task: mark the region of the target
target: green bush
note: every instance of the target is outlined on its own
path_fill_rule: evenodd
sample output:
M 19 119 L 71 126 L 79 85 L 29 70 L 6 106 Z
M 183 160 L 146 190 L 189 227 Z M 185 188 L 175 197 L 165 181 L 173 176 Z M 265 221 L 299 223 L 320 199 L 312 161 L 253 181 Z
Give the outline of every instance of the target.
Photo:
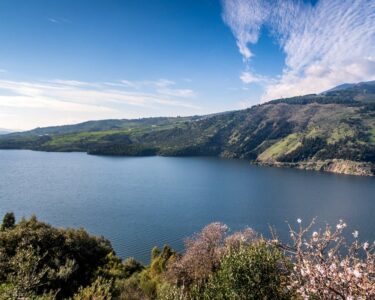
M 58 229 L 37 220 L 35 216 L 27 220 L 23 219 L 17 225 L 4 231 L 0 231 L 0 283 L 8 284 L 14 287 L 17 293 L 42 295 L 46 291 L 56 291 L 58 299 L 70 296 L 81 286 L 86 286 L 96 279 L 96 271 L 106 263 L 106 258 L 113 250 L 107 239 L 91 236 L 84 229 Z
M 203 299 L 227 299 L 238 300 L 279 299 L 290 299 L 290 295 L 286 290 L 287 278 L 289 263 L 281 252 L 273 246 L 271 246 L 263 240 L 258 240 L 248 246 L 241 247 L 238 251 L 234 251 L 225 256 L 217 273 L 213 275 L 211 279 L 207 284 L 202 296 Z
M 91 284 L 91 285 L 84 288 L 81 287 L 78 292 L 78 293 L 73 296 L 73 300 L 111 300 L 112 298 L 112 294 L 111 290 L 112 288 L 112 282 L 103 278 L 99 277 Z

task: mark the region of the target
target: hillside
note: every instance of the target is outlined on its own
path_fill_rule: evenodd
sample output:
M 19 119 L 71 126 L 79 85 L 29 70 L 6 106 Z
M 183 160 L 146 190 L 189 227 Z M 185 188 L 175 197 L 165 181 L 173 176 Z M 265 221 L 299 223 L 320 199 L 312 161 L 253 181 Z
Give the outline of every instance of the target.
M 196 156 L 200 155 L 247 159 L 262 165 L 283 166 L 359 175 L 373 175 L 375 160 L 375 82 L 341 85 L 324 93 L 275 100 L 243 110 L 199 117 L 167 118 L 150 118 L 134 120 L 115 120 L 93 121 L 66 126 L 39 128 L 26 132 L 10 134 L 0 137 L 0 149 L 26 149 L 48 151 L 82 151 L 90 154 L 111 155 L 126 155 L 137 156 L 141 155 Z

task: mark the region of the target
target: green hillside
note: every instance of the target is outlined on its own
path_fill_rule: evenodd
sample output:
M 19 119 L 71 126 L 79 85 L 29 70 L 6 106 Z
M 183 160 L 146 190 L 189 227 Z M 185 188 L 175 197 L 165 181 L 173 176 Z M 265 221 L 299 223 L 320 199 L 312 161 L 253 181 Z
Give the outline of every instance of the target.
M 196 156 L 201 155 L 248 159 L 259 164 L 329 171 L 348 174 L 369 175 L 374 174 L 375 154 L 375 82 L 346 85 L 318 95 L 309 95 L 275 100 L 243 110 L 213 115 L 175 118 L 150 118 L 134 120 L 115 120 L 91 121 L 75 125 L 41 128 L 26 132 L 9 134 L 0 137 L 0 149 L 26 149 L 48 151 L 82 151 L 90 154 L 111 155 L 126 155 L 137 156 L 141 155 Z

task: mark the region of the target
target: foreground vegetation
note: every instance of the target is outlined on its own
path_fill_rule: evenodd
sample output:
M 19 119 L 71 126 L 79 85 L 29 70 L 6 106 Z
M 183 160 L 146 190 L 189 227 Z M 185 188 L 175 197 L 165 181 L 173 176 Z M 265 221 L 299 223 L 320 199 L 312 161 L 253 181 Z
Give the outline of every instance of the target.
M 212 223 L 196 234 L 186 240 L 186 247 L 183 255 L 166 246 L 161 250 L 154 248 L 151 252 L 151 263 L 146 267 L 132 258 L 122 260 L 116 256 L 110 244 L 106 239 L 92 236 L 82 229 L 58 229 L 37 220 L 35 216 L 16 223 L 13 213 L 7 213 L 4 217 L 0 232 L 0 299 L 93 299 L 97 300 L 114 299 L 187 299 L 329 299 L 375 299 L 375 276 L 374 245 L 358 242 L 358 232 L 353 232 L 353 241 L 350 245 L 345 242 L 342 234 L 346 224 L 342 221 L 333 229 L 328 226 L 323 230 L 311 233 L 311 224 L 306 227 L 302 226 L 302 221 L 298 219 L 297 229 L 290 228 L 291 244 L 282 244 L 275 235 L 269 241 L 248 228 L 242 231 L 230 234 L 226 225 L 219 223 Z
M 276 100 L 244 110 L 198 117 L 152 118 L 133 120 L 114 120 L 92 121 L 74 125 L 42 128 L 38 128 L 27 132 L 15 133 L 0 137 L 0 149 L 26 149 L 48 151 L 82 151 L 90 154 L 139 156 L 154 155 L 177 156 L 195 156 L 199 155 L 249 159 L 259 164 L 292 167 L 359 175 L 373 175 L 375 167 L 375 82 L 368 82 L 349 86 L 345 89 L 334 90 L 318 95 L 310 95 Z

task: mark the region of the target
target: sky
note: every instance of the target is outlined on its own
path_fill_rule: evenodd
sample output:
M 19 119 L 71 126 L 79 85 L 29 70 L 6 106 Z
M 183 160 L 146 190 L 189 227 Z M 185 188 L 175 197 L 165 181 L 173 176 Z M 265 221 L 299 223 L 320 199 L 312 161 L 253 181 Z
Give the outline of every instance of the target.
M 97 119 L 198 115 L 241 109 L 273 99 L 321 92 L 342 83 L 375 80 L 375 0 L 139 0 L 0 0 L 0 128 L 23 130 L 44 126 L 68 124 Z

